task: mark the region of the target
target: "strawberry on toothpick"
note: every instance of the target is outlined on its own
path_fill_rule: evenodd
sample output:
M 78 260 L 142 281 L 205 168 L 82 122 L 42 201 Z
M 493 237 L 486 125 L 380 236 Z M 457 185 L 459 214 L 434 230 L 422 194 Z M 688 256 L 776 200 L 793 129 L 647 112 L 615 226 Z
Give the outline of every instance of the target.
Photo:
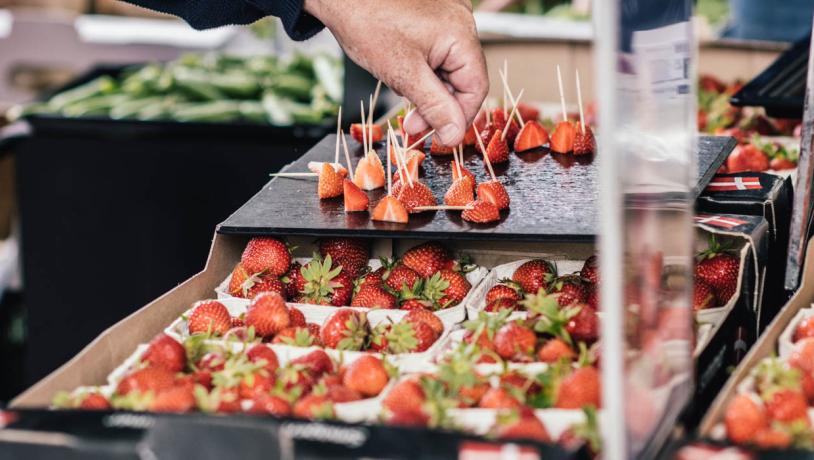
M 343 177 L 328 163 L 324 163 L 321 171 L 319 175 L 318 186 L 318 195 L 320 199 L 326 199 L 338 197 L 343 194 Z
M 482 201 L 486 201 L 493 204 L 499 210 L 508 209 L 510 204 L 510 199 L 508 193 L 505 188 L 497 179 L 489 155 L 484 154 L 484 161 L 486 164 L 492 180 L 478 184 L 477 191 L 478 200 Z
M 568 120 L 565 102 L 561 73 L 559 66 L 557 66 L 558 83 L 560 95 L 563 120 L 557 124 L 551 136 L 550 143 L 550 147 L 552 152 L 564 154 L 573 151 L 576 130 L 573 124 Z
M 407 223 L 409 219 L 408 213 L 400 201 L 392 195 L 392 188 L 391 165 L 389 155 L 387 157 L 387 187 L 388 193 L 377 205 L 374 209 L 371 216 L 372 220 L 400 223 Z M 390 139 L 388 136 L 387 143 L 387 151 L 390 151 Z
M 500 74 L 506 92 L 513 107 L 517 108 L 517 119 L 521 127 L 514 141 L 513 146 L 515 152 L 523 152 L 544 147 L 549 141 L 549 133 L 536 119 L 539 112 L 526 122 L 527 117 L 522 114 L 524 110 L 523 103 L 516 101 L 508 84 L 505 73 Z
M 345 212 L 363 212 L 368 211 L 369 199 L 366 193 L 357 186 L 350 179 L 343 179 L 343 190 L 344 206 Z M 341 139 L 349 174 L 353 175 L 351 159 L 345 138 L 344 132 L 340 131 Z
M 500 220 L 499 209 L 492 203 L 487 201 L 477 200 L 469 203 L 468 208 L 462 212 L 461 216 L 464 220 L 476 223 L 488 223 Z
M 595 142 L 593 134 L 589 126 L 585 124 L 583 105 L 581 93 L 581 86 L 579 72 L 577 69 L 576 74 L 577 91 L 578 101 L 580 120 L 576 127 L 576 132 L 573 149 L 575 155 L 581 155 L 594 153 L 595 148 Z
M 452 162 L 452 172 L 453 180 L 452 184 L 444 196 L 444 204 L 452 206 L 464 206 L 473 201 L 474 193 L 474 175 L 468 171 L 469 175 L 463 173 L 464 168 L 461 165 L 462 161 L 459 160 L 459 156 L 456 151 L 453 155 L 457 158 Z M 460 154 L 461 158 L 463 153 L 461 148 Z

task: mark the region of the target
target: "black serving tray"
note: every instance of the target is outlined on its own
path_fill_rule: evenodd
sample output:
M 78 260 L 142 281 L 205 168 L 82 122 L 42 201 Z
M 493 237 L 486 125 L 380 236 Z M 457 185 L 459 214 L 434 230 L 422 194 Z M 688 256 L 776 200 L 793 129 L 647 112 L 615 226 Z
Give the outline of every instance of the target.
M 736 94 L 731 97 L 730 102 L 736 106 L 754 106 L 763 107 L 769 116 L 779 118 L 802 118 L 806 83 L 810 43 L 810 36 L 798 41 L 789 49 L 782 54 L 767 68 L 756 77 L 741 88 Z
M 495 167 L 512 200 L 511 209 L 503 212 L 501 220 L 493 224 L 474 224 L 461 220 L 460 212 L 440 211 L 412 215 L 408 224 L 383 223 L 370 220 L 368 213 L 344 213 L 342 197 L 329 200 L 319 200 L 316 194 L 316 178 L 275 178 L 217 228 L 219 232 L 232 234 L 273 235 L 338 236 L 439 239 L 449 238 L 477 240 L 572 241 L 592 241 L 597 233 L 598 169 L 593 156 L 579 157 L 555 154 L 543 150 L 512 156 L 509 162 Z M 698 150 L 699 180 L 693 191 L 693 199 L 704 189 L 736 143 L 732 137 L 701 136 Z M 422 179 L 432 190 L 439 203 L 450 184 L 450 156 L 434 157 L 429 155 L 424 162 Z M 336 135 L 329 135 L 289 167 L 287 171 L 298 172 L 306 171 L 308 161 L 333 161 Z M 479 155 L 473 149 L 466 152 L 465 165 L 476 175 L 478 182 L 487 180 L 488 174 Z M 352 153 L 354 164 L 362 155 L 362 147 L 351 140 Z M 372 207 L 386 194 L 382 189 L 369 193 Z M 384 146 L 377 149 L 383 159 Z

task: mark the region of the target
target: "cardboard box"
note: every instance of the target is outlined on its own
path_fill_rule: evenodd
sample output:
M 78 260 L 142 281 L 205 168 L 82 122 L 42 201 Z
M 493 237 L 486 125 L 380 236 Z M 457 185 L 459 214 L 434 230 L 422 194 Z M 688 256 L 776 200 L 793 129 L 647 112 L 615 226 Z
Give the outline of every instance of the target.
M 698 434 L 702 437 L 709 437 L 715 425 L 721 421 L 727 405 L 736 392 L 738 385 L 747 378 L 752 369 L 763 359 L 776 353 L 779 338 L 788 325 L 801 309 L 809 307 L 814 301 L 814 238 L 808 242 L 802 282 L 800 288 L 769 325 L 760 339 L 745 357 L 721 391 L 704 417 L 699 427 Z

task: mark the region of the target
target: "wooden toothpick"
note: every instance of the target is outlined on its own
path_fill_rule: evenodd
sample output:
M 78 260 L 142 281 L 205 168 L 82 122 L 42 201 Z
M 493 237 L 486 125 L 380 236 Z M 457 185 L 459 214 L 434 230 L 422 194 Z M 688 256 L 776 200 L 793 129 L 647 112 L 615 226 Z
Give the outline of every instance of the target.
M 373 125 L 372 112 L 372 95 L 369 98 L 369 108 L 367 120 L 368 120 L 368 124 L 365 128 L 368 136 L 368 144 L 371 150 L 373 149 L 372 129 Z
M 337 119 L 337 137 L 335 149 L 335 159 L 334 163 L 339 164 L 339 158 L 340 140 L 339 138 L 341 130 L 342 108 L 340 104 Z
M 380 91 L 382 85 L 382 81 L 378 80 L 372 99 L 370 108 L 369 109 L 369 118 L 371 125 L 373 122 L 373 114 L 379 97 Z
M 517 110 L 517 106 L 516 104 L 507 118 L 507 121 L 501 136 L 501 141 L 505 140 L 508 130 L 508 129 Z M 524 92 L 524 89 L 521 89 L 520 93 L 518 95 L 517 101 L 521 101 L 520 100 Z
M 496 177 L 492 167 L 491 162 L 487 154 L 486 148 L 483 143 L 482 137 L 478 134 L 476 137 L 481 148 L 485 162 L 493 180 L 496 181 Z M 475 126 L 473 121 L 473 127 Z
M 344 132 L 345 131 L 341 130 L 341 139 L 347 164 L 348 172 L 349 177 L 352 179 L 354 175 L 353 174 L 352 164 L 347 145 Z
M 559 90 L 560 96 L 563 121 L 567 121 L 567 117 L 566 104 L 565 102 L 563 86 L 561 74 L 560 67 L 561 66 L 557 65 L 557 73 Z
M 576 80 L 578 103 L 579 113 L 580 119 L 581 131 L 584 136 L 585 133 L 585 123 L 584 118 L 583 105 L 581 93 L 581 87 L 579 71 L 577 68 L 576 73 Z
M 405 149 L 408 151 L 411 150 L 422 144 L 428 137 L 432 136 L 435 132 L 434 128 L 426 134 L 421 138 L 411 145 Z
M 307 172 L 293 172 L 291 173 L 273 173 L 269 174 L 270 176 L 277 177 L 317 177 L 320 175 L 317 173 Z
M 458 211 L 469 210 L 474 207 L 466 205 L 462 206 L 440 205 L 435 206 L 418 206 L 413 208 L 413 210 L 420 211 L 446 210 Z
M 391 169 L 391 164 L 389 152 L 390 152 L 390 139 L 388 136 L 387 140 L 386 149 L 387 155 L 386 153 L 387 161 L 387 184 L 388 196 L 392 196 L 392 192 Z
M 362 123 L 362 133 L 363 133 L 362 137 L 363 149 L 366 157 L 368 151 L 366 131 L 366 121 L 364 105 L 363 100 L 360 100 L 360 104 Z
M 504 89 L 507 93 L 510 101 L 513 107 L 517 106 L 517 103 L 509 86 L 505 74 L 500 73 L 504 87 Z M 522 117 L 519 111 L 516 111 L 516 117 L 520 124 L 521 128 L 525 126 L 525 122 Z

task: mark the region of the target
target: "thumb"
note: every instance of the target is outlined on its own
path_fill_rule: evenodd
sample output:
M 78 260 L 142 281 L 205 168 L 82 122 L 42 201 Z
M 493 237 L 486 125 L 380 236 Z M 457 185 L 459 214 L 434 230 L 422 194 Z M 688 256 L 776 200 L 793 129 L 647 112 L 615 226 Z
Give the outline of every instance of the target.
M 420 65 L 410 66 L 409 75 L 403 75 L 396 81 L 405 82 L 403 87 L 396 86 L 394 89 L 416 105 L 416 109 L 405 118 L 405 130 L 412 135 L 417 134 L 431 126 L 435 131 L 440 141 L 445 145 L 458 145 L 463 139 L 466 126 L 466 120 L 460 104 L 444 83 L 425 62 Z

